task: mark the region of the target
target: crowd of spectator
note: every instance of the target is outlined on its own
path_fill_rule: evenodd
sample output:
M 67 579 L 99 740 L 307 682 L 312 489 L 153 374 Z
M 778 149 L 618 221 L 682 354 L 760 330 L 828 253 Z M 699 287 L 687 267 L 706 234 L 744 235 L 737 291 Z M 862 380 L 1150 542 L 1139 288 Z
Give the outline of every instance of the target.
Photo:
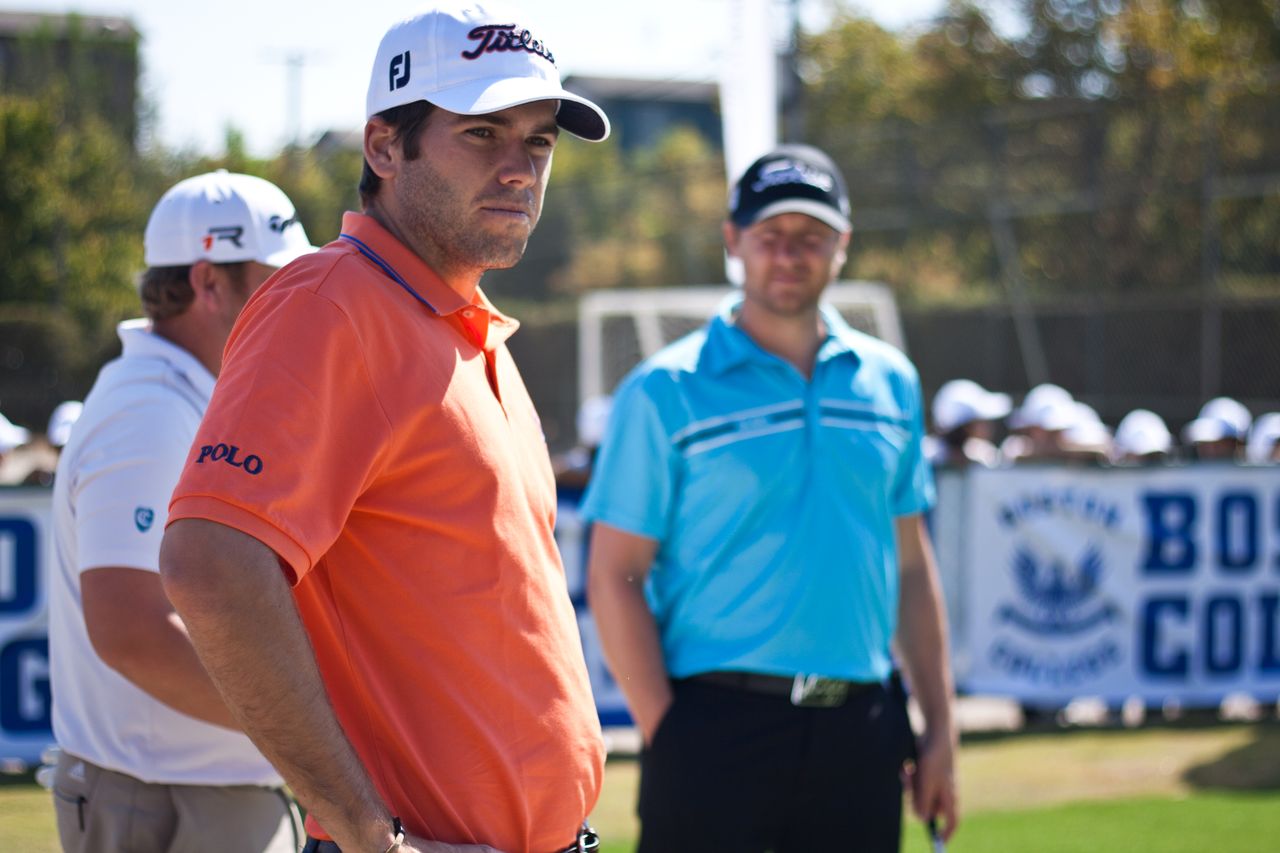
M 1205 403 L 1196 417 L 1175 434 L 1160 415 L 1146 409 L 1132 409 L 1113 427 L 1104 422 L 1096 410 L 1056 384 L 1045 383 L 1032 388 L 1016 407 L 1008 394 L 990 391 L 970 379 L 954 379 L 943 384 L 931 400 L 931 431 L 926 440 L 926 454 L 936 466 L 961 467 L 973 464 L 989 467 L 1036 462 L 1076 463 L 1127 466 L 1168 464 L 1187 461 L 1224 461 L 1258 465 L 1280 463 L 1280 411 L 1253 416 L 1246 406 L 1230 397 L 1217 397 Z M 56 407 L 45 435 L 35 435 L 0 415 L 0 485 L 30 484 L 49 485 L 58 450 L 65 444 L 82 404 L 68 400 Z M 594 450 L 609 412 L 609 397 L 590 400 L 579 414 L 580 447 L 558 459 L 557 475 L 581 489 L 585 484 L 590 450 Z
M 931 401 L 932 430 L 927 440 L 926 453 L 936 466 L 956 467 L 979 465 L 988 467 L 1043 462 L 1128 466 L 1168 464 L 1185 461 L 1213 461 L 1252 464 L 1280 463 L 1280 412 L 1264 413 L 1255 419 L 1247 407 L 1232 398 L 1217 397 L 1204 404 L 1196 418 L 1185 425 L 1176 437 L 1158 413 L 1138 408 L 1125 415 L 1114 428 L 1103 422 L 1097 411 L 1060 386 L 1047 383 L 1032 388 L 1015 408 L 1010 395 L 991 391 L 968 379 L 956 379 L 942 385 Z

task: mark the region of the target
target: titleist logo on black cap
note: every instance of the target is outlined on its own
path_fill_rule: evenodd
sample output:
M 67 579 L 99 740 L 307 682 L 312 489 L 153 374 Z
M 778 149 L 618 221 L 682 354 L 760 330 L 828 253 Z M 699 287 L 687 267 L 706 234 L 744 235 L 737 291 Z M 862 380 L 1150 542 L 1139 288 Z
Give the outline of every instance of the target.
M 790 144 L 782 146 L 756 160 L 735 185 L 730 197 L 730 213 L 732 221 L 740 227 L 750 226 L 761 218 L 786 213 L 803 213 L 821 220 L 837 230 L 849 230 L 849 203 L 844 182 L 837 167 L 826 154 L 811 146 Z
M 517 24 L 495 24 L 475 27 L 468 34 L 469 39 L 481 42 L 478 46 L 469 51 L 462 51 L 461 56 L 466 59 L 474 60 L 484 53 L 524 51 L 543 57 L 554 65 L 555 61 L 551 51 L 539 40 L 535 40 L 528 29 L 517 30 Z
M 771 187 L 787 184 L 806 184 L 817 188 L 825 192 L 831 192 L 834 187 L 834 181 L 831 175 L 808 164 L 789 159 L 785 159 L 763 165 L 757 178 L 752 184 L 752 191 L 761 192 Z

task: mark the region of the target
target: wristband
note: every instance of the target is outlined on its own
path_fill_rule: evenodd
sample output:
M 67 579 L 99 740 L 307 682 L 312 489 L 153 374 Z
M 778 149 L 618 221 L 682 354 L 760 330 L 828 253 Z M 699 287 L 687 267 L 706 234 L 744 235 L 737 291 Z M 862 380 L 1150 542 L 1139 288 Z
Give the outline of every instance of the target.
M 394 853 L 403 843 L 405 839 L 405 833 L 401 821 L 398 817 L 392 817 L 392 824 L 393 840 L 383 853 Z

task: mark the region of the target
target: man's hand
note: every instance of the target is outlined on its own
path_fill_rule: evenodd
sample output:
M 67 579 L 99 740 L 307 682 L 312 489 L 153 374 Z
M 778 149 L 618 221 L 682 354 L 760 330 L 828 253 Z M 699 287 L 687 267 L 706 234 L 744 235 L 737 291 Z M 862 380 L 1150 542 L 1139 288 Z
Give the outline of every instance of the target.
M 914 515 L 897 519 L 896 527 L 901 577 L 897 643 L 914 694 L 925 720 L 925 736 L 919 740 L 916 767 L 910 779 L 915 813 L 924 821 L 941 820 L 940 835 L 949 840 L 958 825 L 958 805 L 954 773 L 957 738 L 953 712 L 954 690 L 949 664 L 946 620 L 932 547 L 922 516 Z
M 910 776 L 913 809 L 918 818 L 925 823 L 931 820 L 939 821 L 939 831 L 944 841 L 949 839 L 954 833 L 958 824 L 958 805 L 954 773 L 954 741 L 948 732 L 945 736 L 931 737 L 927 735 L 919 741 L 919 752 L 915 767 Z
M 646 708 L 642 709 L 639 701 L 633 706 L 632 715 L 646 747 L 651 746 L 656 733 L 672 704 L 672 697 L 668 694 L 659 705 L 657 699 Z

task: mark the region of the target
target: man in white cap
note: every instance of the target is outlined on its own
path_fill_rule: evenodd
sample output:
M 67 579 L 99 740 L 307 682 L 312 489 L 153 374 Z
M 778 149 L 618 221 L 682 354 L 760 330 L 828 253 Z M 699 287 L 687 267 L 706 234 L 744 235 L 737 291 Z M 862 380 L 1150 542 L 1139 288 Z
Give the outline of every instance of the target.
M 30 440 L 30 432 L 25 428 L 12 423 L 6 416 L 0 413 L 0 473 L 3 473 L 6 466 L 7 457 Z M 0 479 L 0 485 L 11 485 L 10 478 Z M 21 481 L 21 475 L 11 478 L 14 482 Z
M 1012 434 L 1006 439 L 1001 448 L 1005 459 L 1016 462 L 1062 461 L 1070 455 L 1065 443 L 1065 432 L 1079 421 L 1079 408 L 1071 394 L 1060 386 L 1050 383 L 1043 383 L 1030 390 L 1019 407 L 1013 412 L 1008 421 Z
M 935 395 L 932 404 L 936 451 L 929 458 L 935 465 L 959 467 L 975 464 L 987 467 L 994 467 L 1000 464 L 1000 451 L 992 441 L 996 422 L 1009 415 L 1012 407 L 1008 394 L 988 391 L 976 382 L 966 379 L 955 379 L 944 383 Z
M 1243 461 L 1253 416 L 1242 403 L 1230 397 L 1219 397 L 1206 402 L 1195 419 L 1183 427 L 1183 439 L 1196 460 L 1222 462 Z
M 1246 452 L 1247 460 L 1255 464 L 1273 464 L 1280 461 L 1280 412 L 1271 412 L 1259 416 L 1254 422 L 1250 431 Z
M 50 590 L 50 639 L 54 734 L 61 748 L 53 790 L 60 839 L 65 851 L 184 850 L 289 851 L 295 849 L 295 822 L 278 774 L 242 732 L 198 660 L 182 622 L 166 598 L 158 572 L 160 543 L 169 499 L 220 371 L 223 346 L 238 314 L 255 290 L 279 267 L 312 249 L 290 201 L 276 186 L 255 177 L 220 171 L 183 180 L 168 191 L 153 210 L 144 236 L 146 268 L 139 285 L 146 318 L 120 324 L 123 355 L 103 367 L 70 434 L 58 465 L 53 500 L 56 567 Z
M 518 10 L 487 5 L 433 9 L 390 28 L 377 51 L 367 98 L 361 214 L 345 214 L 340 239 L 276 276 L 251 302 L 229 340 L 223 372 L 171 505 L 161 564 L 166 588 L 228 704 L 307 809 L 308 851 L 445 851 L 485 849 L 530 853 L 593 848 L 597 842 L 583 825 L 601 789 L 604 749 L 576 624 L 554 538 L 555 494 L 552 469 L 535 411 L 504 342 L 518 325 L 495 309 L 478 287 L 485 271 L 516 264 L 537 221 L 560 130 L 593 141 L 608 135 L 608 121 L 597 107 L 563 90 L 546 34 Z
M 743 294 L 702 329 L 646 359 L 621 385 L 582 514 L 594 523 L 588 573 L 591 602 L 605 653 L 643 737 L 639 804 L 641 853 L 718 850 L 751 853 L 849 849 L 892 852 L 900 844 L 903 766 L 913 742 L 889 647 L 895 642 L 926 721 L 911 782 L 915 811 L 949 837 L 958 818 L 953 776 L 956 736 L 943 604 L 924 517 L 935 497 L 931 471 L 922 454 L 924 406 L 916 369 L 899 350 L 850 328 L 820 297 L 842 267 L 851 230 L 845 181 L 827 154 L 808 146 L 784 145 L 755 161 L 734 186 L 724 233 L 727 250 L 744 263 Z
M 1167 463 L 1173 448 L 1173 438 L 1165 422 L 1158 414 L 1146 409 L 1137 409 L 1128 413 L 1118 424 L 1115 432 L 1113 448 L 1117 463 L 1131 465 L 1155 465 Z

